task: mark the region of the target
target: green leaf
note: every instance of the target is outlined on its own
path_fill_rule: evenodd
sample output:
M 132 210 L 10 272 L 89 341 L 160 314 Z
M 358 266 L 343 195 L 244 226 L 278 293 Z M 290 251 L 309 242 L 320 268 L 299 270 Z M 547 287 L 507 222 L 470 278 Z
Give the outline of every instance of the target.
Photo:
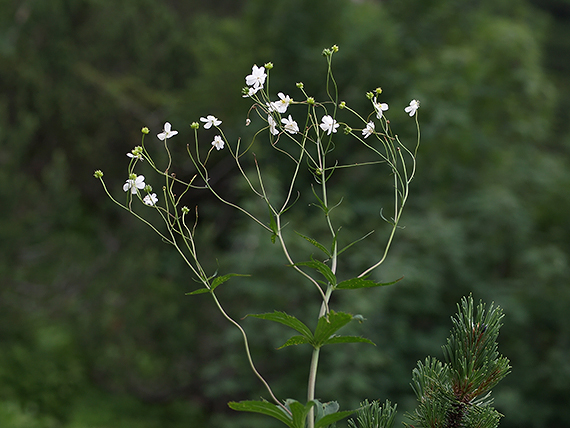
M 228 405 L 231 409 L 238 411 L 244 411 L 263 414 L 274 418 L 282 422 L 290 428 L 297 428 L 293 421 L 292 417 L 286 413 L 283 409 L 276 405 L 265 401 L 258 401 L 250 400 L 252 401 L 229 402 Z
M 289 399 L 286 402 L 287 407 L 291 410 L 292 414 L 293 423 L 293 427 L 298 428 L 305 428 L 305 424 L 308 414 L 310 410 L 315 404 L 315 402 L 311 401 L 304 406 L 299 402 L 295 400 Z
M 199 289 L 192 292 L 185 293 L 185 295 L 193 295 L 209 293 L 210 291 L 210 289 L 206 288 L 201 288 L 203 289 Z
M 231 274 L 222 275 L 224 276 L 215 277 L 211 284 L 210 288 L 203 288 L 193 291 L 194 292 L 185 293 L 185 295 L 191 295 L 204 294 L 212 291 L 216 288 L 223 283 L 227 281 L 232 277 L 237 276 L 251 276 L 246 274 L 241 274 L 229 273 Z
M 304 336 L 297 336 L 299 335 L 291 337 L 285 344 L 276 349 L 281 349 L 289 346 L 302 344 L 311 343 L 311 339 L 308 338 Z
M 331 256 L 330 252 L 321 244 L 317 241 L 313 239 L 298 232 L 294 232 L 322 251 L 330 258 Z
M 370 280 L 363 278 L 354 278 L 340 282 L 336 287 L 336 289 L 351 289 L 368 288 L 382 286 L 386 286 L 394 284 L 398 282 L 404 278 L 402 277 L 394 281 L 386 283 L 381 283 Z
M 330 414 L 327 415 L 315 422 L 315 423 L 314 427 L 317 428 L 326 427 L 336 422 L 349 416 L 355 412 L 356 411 L 341 411 L 343 412 L 338 412 Z
M 336 277 L 332 271 L 327 265 L 322 262 L 313 259 L 313 260 L 305 262 L 300 262 L 295 264 L 295 266 L 305 266 L 313 268 L 319 271 L 325 278 L 333 287 L 336 285 Z
M 313 341 L 313 335 L 310 329 L 303 323 L 299 320 L 293 316 L 289 315 L 284 312 L 274 311 L 273 313 L 255 314 L 250 314 L 246 316 L 253 317 L 272 321 L 280 323 L 292 328 L 308 339 L 309 341 Z
M 330 339 L 333 334 L 352 320 L 352 315 L 347 313 L 330 311 L 328 315 L 321 317 L 318 321 L 317 327 L 314 334 L 314 340 L 312 343 L 315 348 L 319 348 L 325 344 Z
M 339 255 L 343 253 L 343 252 L 347 250 L 355 244 L 363 240 L 369 236 L 373 233 L 374 233 L 374 230 L 373 230 L 368 233 L 360 238 L 356 240 L 339 250 L 337 255 Z
M 273 213 L 269 207 L 270 222 L 269 226 L 271 229 L 273 233 L 271 237 L 271 242 L 274 243 L 276 242 L 276 238 L 278 235 L 277 223 L 276 222 Z
M 375 344 L 371 341 L 370 340 L 363 337 L 357 336 L 336 336 L 336 335 L 331 337 L 323 343 L 323 345 L 343 343 L 366 343 L 371 344 L 375 346 Z
M 215 277 L 211 285 L 211 291 L 215 290 L 218 286 L 227 281 L 232 277 L 238 276 L 243 277 L 251 276 L 247 274 L 241 274 L 231 273 L 221 276 Z

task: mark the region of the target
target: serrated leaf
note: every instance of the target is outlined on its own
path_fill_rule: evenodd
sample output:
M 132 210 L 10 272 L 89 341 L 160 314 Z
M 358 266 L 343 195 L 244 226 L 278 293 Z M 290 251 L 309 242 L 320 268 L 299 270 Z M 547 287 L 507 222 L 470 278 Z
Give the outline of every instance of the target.
M 295 317 L 279 311 L 274 311 L 273 313 L 255 314 L 250 314 L 246 317 L 253 317 L 261 319 L 264 319 L 280 323 L 292 328 L 308 339 L 311 342 L 313 338 L 313 335 L 310 329 L 303 323 Z
M 354 278 L 340 282 L 336 287 L 336 289 L 351 289 L 368 288 L 382 286 L 386 286 L 394 284 L 398 282 L 404 278 L 402 277 L 394 281 L 386 283 L 377 282 L 363 278 Z
M 317 241 L 314 239 L 295 231 L 296 235 L 297 234 L 306 240 L 314 246 L 322 251 L 330 258 L 331 256 L 330 252 L 321 244 Z
M 227 281 L 232 277 L 238 276 L 243 277 L 251 276 L 247 274 L 241 274 L 231 273 L 221 276 L 215 277 L 212 282 L 211 287 L 211 291 L 215 290 L 218 286 Z
M 293 336 L 284 344 L 278 348 L 276 349 L 281 349 L 289 346 L 296 345 L 311 343 L 311 339 L 308 338 L 304 336 Z
M 185 295 L 194 295 L 208 293 L 210 292 L 210 289 L 206 288 L 201 288 L 203 289 L 199 289 L 192 292 L 185 293 Z
M 231 409 L 238 411 L 243 411 L 263 414 L 274 418 L 282 422 L 290 428 L 297 428 L 293 421 L 292 417 L 286 413 L 283 409 L 276 405 L 265 401 L 258 401 L 250 400 L 252 401 L 229 402 L 228 405 Z
M 318 321 L 317 327 L 314 334 L 314 339 L 312 343 L 315 348 L 320 348 L 333 334 L 352 320 L 352 315 L 347 313 L 330 311 L 328 315 L 323 316 Z
M 314 426 L 315 428 L 319 428 L 326 427 L 336 422 L 349 416 L 354 413 L 356 412 L 354 411 L 341 411 L 343 412 L 338 412 L 330 414 L 327 415 L 317 421 L 316 421 Z
M 370 340 L 363 337 L 357 336 L 332 336 L 323 343 L 323 345 L 335 344 L 342 343 L 366 343 L 371 344 L 375 346 L 375 344 L 371 341 Z
M 332 271 L 327 265 L 322 262 L 313 259 L 313 260 L 305 262 L 300 262 L 295 264 L 295 266 L 305 266 L 310 267 L 319 271 L 325 278 L 328 282 L 334 286 L 336 285 L 336 277 Z

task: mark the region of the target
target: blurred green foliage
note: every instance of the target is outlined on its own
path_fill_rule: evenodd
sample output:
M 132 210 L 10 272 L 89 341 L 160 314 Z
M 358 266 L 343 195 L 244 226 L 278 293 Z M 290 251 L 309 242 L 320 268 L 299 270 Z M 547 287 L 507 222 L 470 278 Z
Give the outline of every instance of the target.
M 149 126 L 153 138 L 167 119 L 179 130 L 181 145 L 190 140 L 189 123 L 208 113 L 222 118 L 228 138 L 249 135 L 243 123 L 249 104 L 239 94 L 253 63 L 274 62 L 270 87 L 297 97 L 295 82 L 299 81 L 320 98 L 326 69 L 319 52 L 335 43 L 341 46 L 334 65 L 341 97 L 357 108 L 366 106 L 365 92 L 382 85 L 382 101 L 390 103 L 389 118 L 402 139 L 414 138 L 414 130 L 403 110 L 411 98 L 421 99 L 422 146 L 410 204 L 387 264 L 376 275 L 378 280 L 405 279 L 391 288 L 357 292 L 332 303 L 343 310 L 362 313 L 368 321 L 353 328 L 379 346 L 351 345 L 339 350 L 324 350 L 317 394 L 322 400 L 338 399 L 344 408 L 354 407 L 365 398 L 396 401 L 402 410 L 412 409 L 411 369 L 429 353 L 437 357 L 457 300 L 471 291 L 476 299 L 495 300 L 506 312 L 499 350 L 512 361 L 513 373 L 496 390 L 496 408 L 504 414 L 503 427 L 538 427 L 564 424 L 570 417 L 570 362 L 570 322 L 567 307 L 570 297 L 569 155 L 570 41 L 570 2 L 562 0 L 361 1 L 335 0 L 232 1 L 80 0 L 21 1 L 0 2 L 0 286 L 0 427 L 103 428 L 210 426 L 239 427 L 261 426 L 266 420 L 230 412 L 226 402 L 257 397 L 265 393 L 247 369 L 238 333 L 225 324 L 205 296 L 185 297 L 196 286 L 175 253 L 142 225 L 107 201 L 92 172 L 103 168 L 107 182 L 120 194 L 127 164 L 126 153 L 139 143 L 141 126 Z M 305 297 L 313 291 L 283 266 L 284 260 L 265 234 L 236 213 L 218 205 L 204 192 L 188 196 L 187 206 L 200 205 L 200 256 L 210 271 L 251 273 L 253 278 L 232 280 L 221 294 L 235 317 L 276 309 L 292 311 L 300 318 L 315 314 L 314 302 Z M 375 234 L 345 256 L 346 269 L 355 271 L 375 260 L 384 238 L 379 212 L 391 191 L 387 175 L 363 169 L 348 178 L 338 173 L 332 198 L 348 195 L 336 213 L 347 243 L 375 228 Z M 286 336 L 281 328 L 247 318 L 243 324 L 253 335 L 254 357 L 280 397 L 303 398 L 309 351 L 299 347 L 275 352 Z M 213 171 L 219 191 L 245 204 L 249 203 L 231 162 L 221 156 Z M 291 230 L 319 233 L 320 221 L 303 198 L 291 220 Z M 256 151 L 277 189 L 287 169 L 261 144 Z M 359 150 L 348 142 L 336 148 L 338 159 L 358 159 Z M 192 175 L 191 163 L 180 157 L 177 175 Z M 312 251 L 300 241 L 294 251 Z

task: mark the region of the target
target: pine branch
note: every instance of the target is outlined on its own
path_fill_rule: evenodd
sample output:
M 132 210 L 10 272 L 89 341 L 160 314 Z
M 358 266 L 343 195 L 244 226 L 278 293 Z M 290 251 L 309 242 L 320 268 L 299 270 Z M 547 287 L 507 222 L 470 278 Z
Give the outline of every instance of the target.
M 497 340 L 503 314 L 501 308 L 491 305 L 487 311 L 482 301 L 475 309 L 472 296 L 461 300 L 456 316 L 452 318 L 453 327 L 443 351 L 445 364 L 432 357 L 427 357 L 424 363 L 418 361 L 418 367 L 412 372 L 412 387 L 420 403 L 415 411 L 407 416 L 414 424 L 407 427 L 446 428 L 497 428 L 501 415 L 492 406 L 491 389 L 510 372 L 509 360 L 499 354 Z

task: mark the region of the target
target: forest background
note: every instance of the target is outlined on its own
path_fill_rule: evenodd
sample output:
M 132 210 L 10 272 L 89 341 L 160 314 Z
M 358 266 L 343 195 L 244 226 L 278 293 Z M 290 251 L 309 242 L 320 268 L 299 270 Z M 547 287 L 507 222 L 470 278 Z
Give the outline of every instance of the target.
M 184 295 L 197 287 L 174 251 L 106 198 L 92 171 L 102 168 L 111 191 L 122 192 L 129 151 L 140 142 L 140 128 L 150 127 L 149 147 L 167 119 L 179 132 L 180 145 L 191 141 L 190 123 L 210 113 L 220 117 L 230 138 L 246 135 L 245 116 L 250 104 L 240 93 L 252 65 L 273 61 L 272 88 L 295 96 L 295 83 L 302 80 L 307 88 L 323 88 L 326 69 L 321 49 L 338 44 L 334 70 L 342 98 L 358 108 L 370 108 L 364 93 L 381 85 L 391 122 L 402 138 L 414 138 L 415 127 L 402 110 L 413 97 L 421 100 L 422 144 L 410 203 L 388 261 L 376 279 L 404 278 L 400 283 L 335 302 L 345 310 L 363 314 L 368 321 L 354 329 L 377 343 L 376 347 L 357 344 L 324 354 L 317 394 L 323 400 L 338 399 L 344 409 L 356 407 L 362 398 L 398 401 L 400 410 L 412 410 L 415 398 L 409 384 L 415 363 L 430 354 L 439 358 L 458 300 L 467 294 L 502 306 L 506 316 L 499 340 L 500 352 L 511 360 L 512 372 L 495 390 L 496 408 L 504 414 L 503 427 L 565 426 L 570 417 L 570 221 L 570 0 L 395 0 L 373 1 L 323 0 L 232 1 L 166 0 L 4 0 L 0 2 L 0 398 L 0 426 L 10 428 L 166 428 L 216 426 L 229 428 L 269 426 L 264 418 L 233 413 L 226 405 L 227 401 L 262 397 L 262 387 L 249 373 L 238 334 L 228 326 L 205 297 Z M 252 273 L 251 279 L 235 279 L 222 290 L 235 316 L 293 307 L 298 318 L 313 311 L 270 239 L 236 212 L 219 205 L 205 192 L 192 192 L 186 205 L 199 205 L 201 256 L 210 271 Z M 253 345 L 258 368 L 273 382 L 277 396 L 303 398 L 309 353 L 300 347 L 274 351 L 287 337 L 281 328 L 246 319 L 243 325 L 255 333 Z M 338 210 L 343 223 L 375 229 L 380 215 L 367 201 L 389 196 L 370 192 L 388 181 L 385 176 L 365 171 L 334 184 L 351 197 Z M 231 159 L 219 154 L 211 171 L 219 190 L 247 204 Z M 368 239 L 346 259 L 357 266 L 380 249 L 379 240 Z M 276 183 L 283 177 L 274 153 L 260 144 L 255 153 L 264 156 Z M 356 148 L 347 145 L 334 151 L 338 159 L 350 159 Z M 178 172 L 191 175 L 190 162 L 183 161 Z

